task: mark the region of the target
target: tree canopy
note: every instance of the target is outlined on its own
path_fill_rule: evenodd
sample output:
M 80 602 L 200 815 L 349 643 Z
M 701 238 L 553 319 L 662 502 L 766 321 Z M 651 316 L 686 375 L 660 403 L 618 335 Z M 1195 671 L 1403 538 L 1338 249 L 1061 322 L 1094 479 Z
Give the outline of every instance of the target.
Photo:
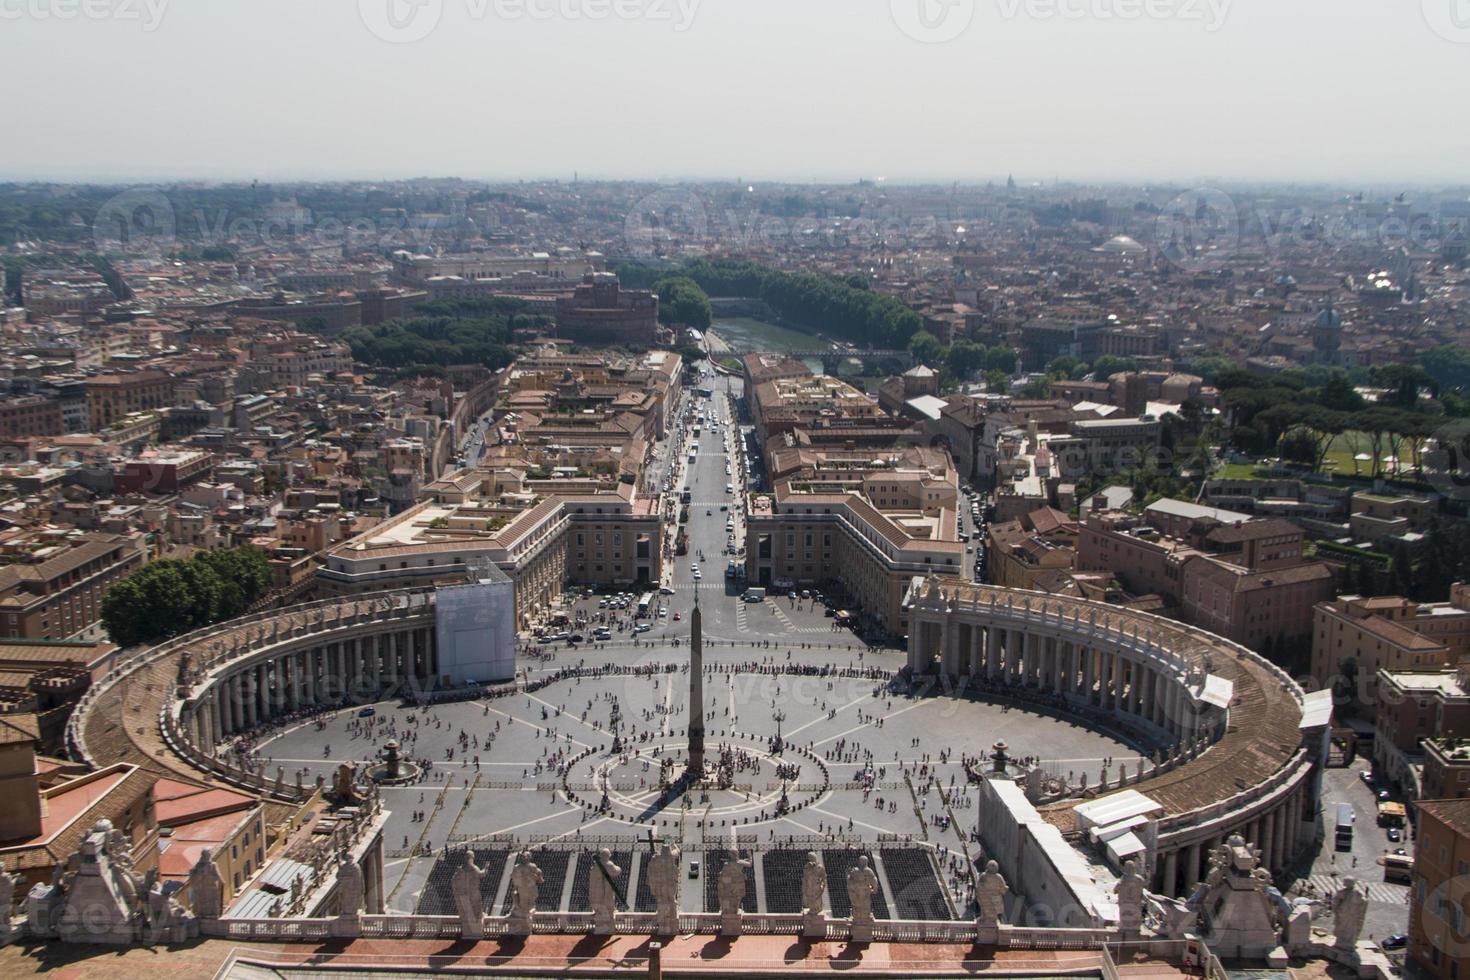
M 660 279 L 653 288 L 660 300 L 659 320 L 665 324 L 685 326 L 703 331 L 709 328 L 712 318 L 711 306 L 707 295 L 693 279 L 683 276 Z
M 246 546 L 230 550 L 202 552 L 186 560 L 164 559 L 153 562 L 109 588 L 102 602 L 102 621 L 112 641 L 122 647 L 153 643 L 241 615 L 270 587 L 270 569 L 264 553 L 254 547 Z
M 494 370 L 506 366 L 516 357 L 509 344 L 515 328 L 547 326 L 549 318 L 524 312 L 525 303 L 510 299 L 444 301 L 423 306 L 415 318 L 347 329 L 341 337 L 351 346 L 355 359 L 373 366 L 395 368 L 418 365 L 449 365 L 479 363 Z

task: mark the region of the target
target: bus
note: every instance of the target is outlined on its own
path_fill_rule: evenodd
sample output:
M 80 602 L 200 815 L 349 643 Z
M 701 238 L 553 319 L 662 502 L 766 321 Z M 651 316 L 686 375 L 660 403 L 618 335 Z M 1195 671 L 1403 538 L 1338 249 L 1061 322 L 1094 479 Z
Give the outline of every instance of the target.
M 1346 803 L 1339 803 L 1336 807 L 1335 842 L 1335 850 L 1340 851 L 1348 851 L 1352 849 L 1354 824 L 1355 817 L 1352 806 Z
M 1384 870 L 1384 881 L 1405 884 L 1412 884 L 1413 859 L 1406 855 L 1387 854 L 1382 859 Z
M 646 593 L 639 599 L 637 616 L 641 618 L 646 618 L 649 614 L 651 608 L 655 598 L 653 593 Z
M 1387 828 L 1401 828 L 1405 826 L 1406 818 L 1406 809 L 1403 803 L 1384 801 L 1378 804 L 1378 814 L 1377 821 L 1379 826 Z

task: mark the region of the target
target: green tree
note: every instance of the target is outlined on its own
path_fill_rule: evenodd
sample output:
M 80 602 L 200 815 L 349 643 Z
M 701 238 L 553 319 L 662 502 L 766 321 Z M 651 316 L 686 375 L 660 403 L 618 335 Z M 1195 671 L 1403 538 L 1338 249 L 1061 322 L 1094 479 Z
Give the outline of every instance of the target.
M 919 331 L 910 339 L 909 348 L 916 361 L 930 367 L 937 367 L 943 364 L 946 356 L 946 350 L 937 337 L 926 331 Z
M 987 349 L 985 370 L 1002 372 L 1008 376 L 1013 376 L 1016 372 L 1019 360 L 1018 352 L 1013 348 L 1002 345 L 997 345 Z
M 946 365 L 955 378 L 962 381 L 966 380 L 986 366 L 987 354 L 985 348 L 970 341 L 960 339 L 949 348 Z
M 102 622 L 113 642 L 125 647 L 141 643 L 152 643 L 241 615 L 270 587 L 270 568 L 265 554 L 249 546 L 222 551 L 202 552 L 187 560 L 160 560 L 151 563 L 109 588 L 102 603 Z
M 1137 362 L 1133 358 L 1110 355 L 1104 355 L 1097 358 L 1092 367 L 1092 372 L 1097 380 L 1105 381 L 1118 373 L 1137 371 Z
M 662 323 L 688 327 L 703 331 L 708 329 L 712 321 L 712 311 L 708 296 L 698 284 L 687 276 L 663 278 L 653 287 L 660 300 L 659 318 Z

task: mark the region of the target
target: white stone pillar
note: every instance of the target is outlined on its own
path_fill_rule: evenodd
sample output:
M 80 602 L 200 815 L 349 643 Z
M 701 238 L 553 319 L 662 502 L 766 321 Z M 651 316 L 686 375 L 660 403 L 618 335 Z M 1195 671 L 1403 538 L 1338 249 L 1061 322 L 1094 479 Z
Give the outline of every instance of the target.
M 942 675 L 951 676 L 958 674 L 958 661 L 959 657 L 958 642 L 958 626 L 951 617 L 946 617 L 941 628 L 940 647 L 940 671 Z
M 258 709 L 259 701 L 255 687 L 257 675 L 254 670 L 247 668 L 242 674 L 240 686 L 240 692 L 245 704 L 245 715 L 246 727 L 254 727 L 258 722 Z

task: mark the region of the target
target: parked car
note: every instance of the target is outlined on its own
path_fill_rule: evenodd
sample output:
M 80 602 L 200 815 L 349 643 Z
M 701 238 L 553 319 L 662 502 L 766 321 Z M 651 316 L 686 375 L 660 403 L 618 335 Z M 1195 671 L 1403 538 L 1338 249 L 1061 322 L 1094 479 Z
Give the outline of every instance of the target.
M 1387 937 L 1381 941 L 1380 945 L 1383 950 L 1395 950 L 1404 948 L 1407 944 L 1408 938 L 1406 934 L 1395 934 Z

